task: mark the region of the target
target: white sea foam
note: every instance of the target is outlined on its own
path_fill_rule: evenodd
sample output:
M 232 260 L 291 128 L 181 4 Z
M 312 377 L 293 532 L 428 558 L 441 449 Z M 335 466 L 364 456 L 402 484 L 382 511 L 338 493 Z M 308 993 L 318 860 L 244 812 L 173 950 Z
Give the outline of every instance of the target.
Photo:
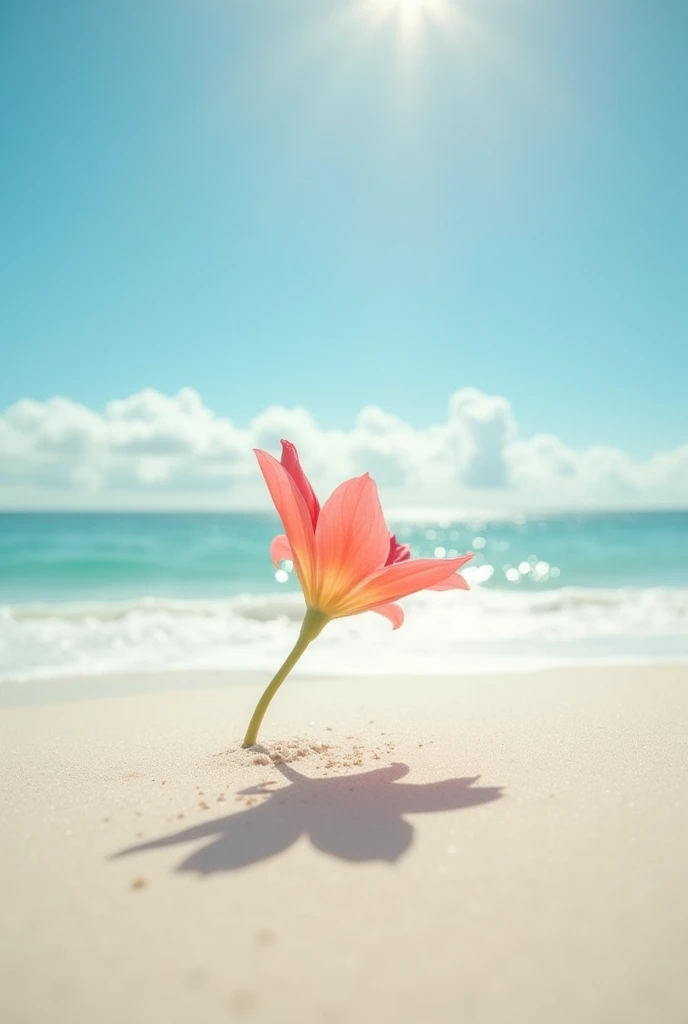
M 394 634 L 383 618 L 368 614 L 332 622 L 302 660 L 299 670 L 308 674 L 372 673 L 437 674 L 520 670 L 569 663 L 688 658 L 688 588 L 560 589 L 529 593 L 477 588 L 466 594 L 418 594 L 404 602 L 407 617 L 404 627 Z M 296 638 L 304 608 L 299 594 L 270 594 L 219 600 L 168 600 L 151 598 L 127 602 L 11 605 L 0 606 L 0 680 L 23 680 L 61 676 L 178 669 L 275 670 Z

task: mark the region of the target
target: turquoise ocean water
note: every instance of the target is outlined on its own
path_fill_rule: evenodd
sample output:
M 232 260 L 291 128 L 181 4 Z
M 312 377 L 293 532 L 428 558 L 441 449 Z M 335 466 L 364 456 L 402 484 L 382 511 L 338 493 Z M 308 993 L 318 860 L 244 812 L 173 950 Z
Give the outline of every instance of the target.
M 288 564 L 276 573 L 268 557 L 269 542 L 280 527 L 274 516 L 250 514 L 7 514 L 0 515 L 0 680 L 164 668 L 269 668 L 284 653 L 298 626 L 302 608 L 298 587 Z M 378 616 L 366 615 L 332 624 L 304 663 L 305 671 L 450 672 L 514 669 L 571 662 L 688 657 L 688 512 L 629 512 L 531 516 L 512 519 L 392 522 L 399 539 L 412 545 L 414 555 L 443 557 L 473 549 L 476 556 L 468 572 L 471 593 L 422 594 L 404 601 L 408 621 L 395 635 Z

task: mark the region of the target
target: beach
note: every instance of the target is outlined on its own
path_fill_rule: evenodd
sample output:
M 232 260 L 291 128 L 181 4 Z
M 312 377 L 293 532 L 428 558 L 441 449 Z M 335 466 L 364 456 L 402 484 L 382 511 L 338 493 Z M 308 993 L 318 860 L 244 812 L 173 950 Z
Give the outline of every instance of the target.
M 688 4 L 407 0 L 187 3 L 2 3 L 0 76 L 6 93 L 0 196 L 3 232 L 0 469 L 0 1024 L 688 1024 L 688 305 L 685 296 L 688 214 L 685 192 Z
M 288 680 L 269 709 L 257 750 L 240 750 L 242 734 L 267 677 L 203 672 L 3 684 L 0 725 L 3 902 L 0 965 L 0 1016 L 6 1024 L 91 1024 L 247 1020 L 259 1022 L 517 1022 L 678 1024 L 688 1019 L 688 877 L 687 666 L 635 665 L 594 668 L 581 666 L 510 675 L 297 677 Z

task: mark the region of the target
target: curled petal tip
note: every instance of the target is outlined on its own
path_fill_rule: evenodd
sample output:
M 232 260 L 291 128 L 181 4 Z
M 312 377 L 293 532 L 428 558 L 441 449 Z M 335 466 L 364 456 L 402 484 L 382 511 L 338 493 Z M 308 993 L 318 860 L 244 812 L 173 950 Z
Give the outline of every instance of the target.
M 286 535 L 278 535 L 272 542 L 270 549 L 270 556 L 276 569 L 283 560 L 289 560 L 294 561 L 293 554 L 290 544 Z
M 394 603 L 388 603 L 370 610 L 385 617 L 392 625 L 393 632 L 402 626 L 404 620 L 404 613 L 402 608 L 398 605 Z

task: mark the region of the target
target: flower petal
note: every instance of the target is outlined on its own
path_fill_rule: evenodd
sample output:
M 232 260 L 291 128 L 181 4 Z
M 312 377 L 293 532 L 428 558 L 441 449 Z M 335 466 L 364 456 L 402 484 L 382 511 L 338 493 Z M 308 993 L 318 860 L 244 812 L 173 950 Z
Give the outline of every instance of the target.
M 411 545 L 399 544 L 396 539 L 395 535 L 390 533 L 389 541 L 390 545 L 388 556 L 385 564 L 388 565 L 407 560 L 411 558 Z
M 276 509 L 284 526 L 286 535 L 290 545 L 296 573 L 302 587 L 307 604 L 312 604 L 311 598 L 314 592 L 315 576 L 315 538 L 310 516 L 304 500 L 291 476 L 278 461 L 266 452 L 256 449 L 255 453 Z
M 310 516 L 313 527 L 315 530 L 320 511 L 320 505 L 312 487 L 301 465 L 296 447 L 290 441 L 282 439 L 281 443 L 282 449 L 281 464 L 289 473 L 301 494 L 304 500 Z
M 352 614 L 394 601 L 418 591 L 432 587 L 450 579 L 461 565 L 465 564 L 466 557 L 451 559 L 417 559 L 387 566 L 374 573 L 346 597 L 334 614 L 338 616 Z
M 383 567 L 389 551 L 389 533 L 386 527 L 375 484 L 368 474 L 344 482 L 337 487 L 320 512 L 316 532 L 317 567 L 318 583 L 317 606 L 328 611 L 370 574 Z M 375 604 L 385 603 L 383 598 Z
M 275 537 L 272 542 L 270 548 L 270 556 L 276 568 L 280 561 L 287 560 L 294 561 L 290 544 L 286 535 L 282 534 Z
M 391 622 L 394 630 L 400 628 L 404 621 L 404 611 L 398 604 L 392 603 L 378 606 L 369 610 L 384 616 Z
M 425 589 L 436 591 L 448 591 L 453 589 L 470 590 L 470 586 L 463 576 L 455 572 L 452 576 Z
M 455 574 L 446 579 L 427 588 L 427 589 L 437 591 L 446 591 L 454 589 L 471 590 L 468 583 L 460 574 Z M 462 556 L 459 560 L 460 568 L 474 557 L 472 552 Z

